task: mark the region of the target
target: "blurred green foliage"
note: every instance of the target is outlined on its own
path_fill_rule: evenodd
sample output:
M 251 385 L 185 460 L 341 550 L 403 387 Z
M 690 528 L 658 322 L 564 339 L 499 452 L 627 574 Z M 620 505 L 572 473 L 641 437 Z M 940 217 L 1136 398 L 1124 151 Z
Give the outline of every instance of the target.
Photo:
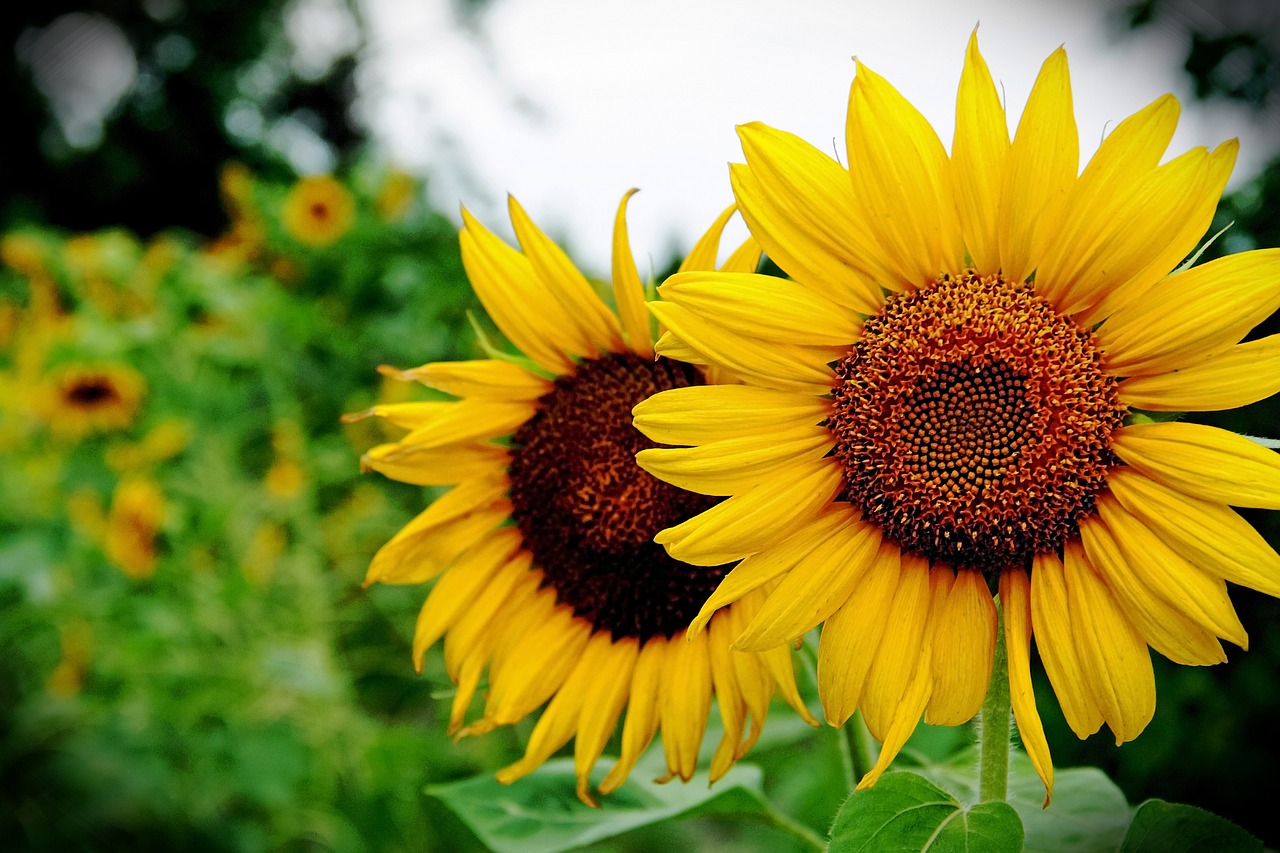
M 421 506 L 423 490 L 358 478 L 358 449 L 377 439 L 371 424 L 340 426 L 339 415 L 403 393 L 400 384 L 384 386 L 373 369 L 381 361 L 405 366 L 466 352 L 465 313 L 472 305 L 449 222 L 421 207 L 419 187 L 402 175 L 360 171 L 348 181 L 355 212 L 348 228 L 325 247 L 299 242 L 280 225 L 288 186 L 260 182 L 233 168 L 223 181 L 236 224 L 212 245 L 166 235 L 143 245 L 123 230 L 68 237 L 43 229 L 9 233 L 0 248 L 0 577 L 0 837 L 32 849 L 181 845 L 207 849 L 263 849 L 305 843 L 327 849 L 429 847 L 435 831 L 418 795 L 423 784 L 473 770 L 493 745 L 449 746 L 429 692 L 443 674 L 419 681 L 410 668 L 408 639 L 418 598 L 358 589 L 369 555 Z M 133 405 L 118 392 L 131 371 L 143 386 Z M 130 508 L 121 484 L 150 484 Z M 120 418 L 94 425 L 93 411 L 126 408 Z

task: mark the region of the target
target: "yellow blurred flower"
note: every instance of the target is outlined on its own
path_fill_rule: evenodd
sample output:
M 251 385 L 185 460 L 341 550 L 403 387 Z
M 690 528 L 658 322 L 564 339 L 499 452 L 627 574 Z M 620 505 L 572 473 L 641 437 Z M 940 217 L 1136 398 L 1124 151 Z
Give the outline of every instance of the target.
M 107 523 L 106 514 L 102 500 L 97 491 L 91 488 L 83 487 L 75 490 L 67 496 L 65 506 L 66 514 L 74 529 L 81 533 L 87 538 L 94 541 L 101 541 L 105 538 Z
M 0 262 L 29 278 L 48 274 L 48 250 L 43 242 L 30 234 L 12 233 L 0 238 Z
M 285 499 L 293 497 L 301 492 L 307 481 L 305 470 L 298 464 L 291 460 L 282 460 L 272 465 L 264 479 L 264 485 L 267 491 L 275 497 Z
M 156 550 L 156 537 L 165 513 L 165 499 L 155 483 L 147 479 L 124 480 L 117 485 L 108 517 L 105 541 L 105 550 L 108 557 L 124 574 L 136 581 L 151 577 L 155 570 Z
M 301 427 L 297 422 L 283 418 L 274 425 L 272 445 L 276 459 L 264 478 L 264 487 L 271 496 L 283 499 L 289 499 L 301 493 L 307 482 L 307 472 L 301 461 L 305 442 Z
M 37 404 L 40 415 L 54 433 L 76 438 L 92 433 L 123 429 L 133 423 L 146 389 L 145 379 L 129 365 L 116 364 L 72 364 L 63 366 L 48 377 Z
M 150 430 L 139 442 L 120 444 L 109 448 L 106 454 L 106 461 L 113 470 L 120 472 L 135 470 L 163 461 L 179 454 L 189 445 L 192 434 L 192 426 L 187 420 L 171 417 L 163 420 Z
M 75 696 L 81 690 L 92 652 L 92 631 L 88 622 L 83 619 L 76 618 L 59 627 L 62 656 L 60 662 L 50 675 L 46 683 L 46 689 L 51 695 L 64 698 Z
M 0 237 L 0 262 L 27 278 L 30 293 L 27 316 L 30 323 L 38 324 L 62 314 L 61 303 L 48 264 L 50 252 L 44 242 L 30 234 L 12 233 Z
M 286 231 L 299 242 L 318 247 L 330 245 L 339 239 L 353 224 L 355 216 L 355 202 L 350 192 L 331 175 L 307 176 L 298 181 L 285 198 L 282 211 L 282 220 Z
M 7 350 L 14 339 L 18 326 L 22 319 L 22 313 L 19 307 L 10 300 L 0 300 L 0 351 Z
M 252 193 L 253 183 L 252 174 L 248 167 L 238 162 L 230 162 L 224 166 L 219 176 L 219 186 L 224 205 L 233 218 L 243 215 L 252 209 Z
M 418 184 L 412 176 L 399 170 L 394 170 L 387 177 L 375 198 L 375 207 L 380 218 L 389 222 L 394 222 L 404 217 L 411 207 L 417 194 Z
M 255 529 L 241 564 L 241 569 L 247 580 L 256 586 L 262 586 L 269 582 L 274 574 L 277 562 L 287 544 L 287 532 L 280 524 L 266 520 Z

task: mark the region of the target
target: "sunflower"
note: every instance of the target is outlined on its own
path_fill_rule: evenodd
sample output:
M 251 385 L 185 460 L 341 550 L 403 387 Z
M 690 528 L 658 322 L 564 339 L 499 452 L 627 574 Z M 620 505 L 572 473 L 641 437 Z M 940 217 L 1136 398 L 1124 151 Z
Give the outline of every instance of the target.
M 156 558 L 156 538 L 165 513 L 165 499 L 157 484 L 146 478 L 135 478 L 122 481 L 116 486 L 107 520 L 103 547 L 108 557 L 125 575 L 134 580 L 144 580 L 154 575 Z
M 730 166 L 737 204 L 757 241 L 792 279 L 690 271 L 668 279 L 650 309 L 668 330 L 656 352 L 721 367 L 745 384 L 666 390 L 635 408 L 635 425 L 655 442 L 688 446 L 640 452 L 641 467 L 682 489 L 728 499 L 657 536 L 672 556 L 698 566 L 738 561 L 694 620 L 692 636 L 722 607 L 776 585 L 734 647 L 758 652 L 793 640 L 822 623 L 817 667 L 827 722 L 841 726 L 857 707 L 884 749 L 859 786 L 873 785 L 919 722 L 960 725 L 979 711 L 990 680 L 1001 600 L 1013 709 L 1026 749 L 1051 793 L 1052 765 L 1030 684 L 1029 648 L 1032 635 L 1070 727 L 1083 739 L 1107 723 L 1119 744 L 1138 736 L 1154 714 L 1155 688 L 1148 646 L 1176 662 L 1199 666 L 1226 660 L 1219 638 L 1247 646 L 1223 579 L 1280 595 L 1280 557 L 1227 505 L 1280 508 L 1280 461 L 1256 443 L 1220 429 L 1153 418 L 1151 412 L 1218 410 L 1243 405 L 1280 391 L 1280 335 L 1240 344 L 1247 331 L 1280 306 L 1280 251 L 1262 249 L 1171 272 L 1206 232 L 1236 155 L 1236 141 L 1160 162 L 1177 122 L 1178 101 L 1165 95 L 1117 126 L 1080 174 L 1066 54 L 1059 49 L 1045 61 L 1013 138 L 974 34 L 967 49 L 950 157 L 925 119 L 882 78 L 858 64 L 847 119 L 848 168 L 794 136 L 756 123 L 739 128 L 747 163 Z
M 455 485 L 387 543 L 373 559 L 366 582 L 420 583 L 439 576 L 419 615 L 413 643 L 414 665 L 421 671 L 425 651 L 443 636 L 445 669 L 457 686 L 448 729 L 460 737 L 515 723 L 548 702 L 532 732 L 523 758 L 498 773 L 503 783 L 522 778 L 573 737 L 579 798 L 594 806 L 588 778 L 626 707 L 619 759 L 599 787 L 604 794 L 620 786 L 659 728 L 670 775 L 687 781 L 693 774 L 713 695 L 717 698 L 725 732 L 712 760 L 711 779 L 720 778 L 757 739 L 775 688 L 808 720 L 795 686 L 789 648 L 755 654 L 732 653 L 728 644 L 754 617 L 764 595 L 747 595 L 711 619 L 709 629 L 690 644 L 683 639 L 691 619 L 730 567 L 681 565 L 651 540 L 659 530 L 708 509 L 716 501 L 657 481 L 635 465 L 636 451 L 656 446 L 631 427 L 631 408 L 656 391 L 704 385 L 704 371 L 654 354 L 651 327 L 624 220 L 629 192 L 619 206 L 614 229 L 613 288 L 618 314 L 611 312 L 563 251 L 542 233 L 513 198 L 509 212 L 522 251 L 514 251 L 463 210 L 462 255 L 469 278 L 488 315 L 525 356 L 436 364 L 386 373 L 455 395 L 459 400 L 378 405 L 352 419 L 372 414 L 410 431 L 401 439 L 369 449 L 362 465 L 401 481 L 422 485 Z M 695 246 L 681 269 L 712 269 L 730 207 Z M 760 250 L 751 239 L 725 262 L 724 270 L 755 270 Z M 486 668 L 489 682 L 482 716 L 463 725 Z
M 286 232 L 300 242 L 317 248 L 332 245 L 349 230 L 355 220 L 355 201 L 345 186 L 329 175 L 303 177 L 290 190 L 283 202 L 282 221 Z
M 124 363 L 107 363 L 87 364 L 76 363 L 62 366 L 46 378 L 37 404 L 42 418 L 54 432 L 74 438 L 79 438 L 91 433 L 125 429 L 133 423 L 146 389 L 145 379 L 135 370 Z

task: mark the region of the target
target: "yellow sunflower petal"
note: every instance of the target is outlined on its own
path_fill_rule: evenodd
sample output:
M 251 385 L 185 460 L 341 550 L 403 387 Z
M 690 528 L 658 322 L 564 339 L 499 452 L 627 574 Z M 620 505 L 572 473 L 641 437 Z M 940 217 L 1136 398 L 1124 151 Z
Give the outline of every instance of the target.
M 1031 676 L 1029 651 L 1032 629 L 1030 582 L 1024 570 L 1016 568 L 1001 572 L 999 592 L 1003 613 L 1009 675 L 1010 696 L 1017 727 L 1022 744 L 1046 788 L 1045 804 L 1047 808 L 1052 795 L 1054 776 L 1050 752 L 1036 704 Z
M 655 442 L 674 445 L 694 445 L 735 438 L 766 436 L 798 427 L 819 425 L 831 412 L 831 401 L 809 395 L 743 385 L 710 385 L 677 388 L 661 392 L 638 404 L 633 410 L 635 427 Z
M 1084 197 L 1071 209 L 1067 226 L 1083 223 L 1061 246 L 1037 271 L 1037 290 L 1043 273 L 1045 296 L 1065 314 L 1074 314 L 1108 296 L 1123 304 L 1131 304 L 1133 299 L 1119 297 L 1139 287 L 1145 291 L 1193 249 L 1209 224 L 1214 206 L 1204 203 L 1204 174 L 1212 164 L 1205 149 L 1195 149 L 1144 175 L 1129 187 L 1100 188 L 1094 195 Z M 1186 208 L 1200 201 L 1199 227 L 1193 236 L 1182 235 L 1182 242 L 1173 245 L 1169 238 L 1185 224 L 1191 212 Z
M 372 560 L 365 579 L 366 587 L 374 582 L 395 583 L 421 583 L 439 574 L 459 555 L 509 516 L 511 505 L 505 498 L 507 485 L 505 480 L 480 479 L 467 481 L 438 498 L 380 548 Z
M 762 730 L 774 693 L 775 680 L 762 655 L 749 653 L 733 652 L 731 657 L 737 682 L 751 719 L 751 729 L 738 752 L 739 757 L 744 754 L 747 747 L 754 744 Z M 724 622 L 723 635 L 732 638 L 739 636 L 757 612 L 765 597 L 764 590 L 756 590 L 744 596 L 731 607 L 717 611 L 711 622 Z M 795 689 L 794 680 L 791 687 Z
M 393 539 L 377 553 L 366 575 L 365 586 L 378 582 L 390 584 L 413 584 L 427 582 L 447 569 L 465 552 L 490 534 L 510 517 L 510 506 L 505 502 L 490 510 L 477 512 L 442 525 L 418 536 L 405 539 Z
M 678 525 L 659 532 L 653 540 L 664 546 L 673 558 L 696 565 L 719 565 L 737 560 L 780 542 L 818 514 L 822 507 L 832 501 L 843 485 L 843 469 L 830 458 L 796 464 L 794 469 L 764 481 L 748 491 L 732 496 L 708 510 Z
M 739 273 L 692 272 L 674 275 L 657 289 L 661 296 L 704 318 L 714 318 L 715 322 L 737 334 L 805 346 L 847 346 L 860 336 L 863 318 L 798 284 L 772 276 Z
M 1155 200 L 1153 192 L 1161 189 L 1153 186 L 1135 206 L 1116 216 L 1131 217 L 1130 221 L 1144 226 L 1126 234 L 1130 246 L 1137 250 L 1133 237 L 1145 231 L 1157 249 L 1145 254 L 1149 258 L 1145 266 L 1121 262 L 1106 270 L 1108 277 L 1115 283 L 1115 287 L 1087 289 L 1083 292 L 1091 297 L 1101 296 L 1087 311 L 1078 315 L 1077 322 L 1085 329 L 1094 326 L 1120 308 L 1147 294 L 1180 261 L 1191 253 L 1209 228 L 1238 153 L 1238 141 L 1230 140 L 1222 144 L 1205 158 L 1200 158 L 1197 152 L 1189 152 L 1191 158 L 1180 164 L 1187 155 L 1160 168 L 1166 187 L 1172 187 L 1172 198 L 1167 193 L 1164 200 Z M 1205 165 L 1189 180 L 1176 172 L 1180 166 L 1183 173 L 1201 159 L 1205 159 Z M 1161 211 L 1159 217 L 1143 216 L 1153 209 Z M 1183 192 L 1178 193 L 1178 182 L 1184 182 Z M 1141 256 L 1135 251 L 1134 258 Z
M 569 741 L 577 731 L 583 708 L 592 685 L 598 680 L 600 671 L 609 661 L 611 646 L 607 635 L 597 635 L 574 660 L 575 666 L 563 686 L 553 697 L 531 732 L 524 756 L 518 761 L 499 771 L 495 777 L 503 784 L 509 784 L 536 770 L 557 750 Z
M 738 650 L 759 652 L 795 640 L 825 620 L 845 603 L 877 552 L 880 544 L 879 526 L 869 522 L 860 522 L 838 530 L 795 564 L 771 593 L 743 634 L 734 641 Z
M 374 470 L 392 479 L 415 485 L 453 485 L 469 479 L 493 478 L 505 469 L 509 459 L 506 449 L 492 444 L 474 442 L 433 448 L 406 448 L 397 443 L 384 444 L 373 447 L 360 458 L 363 470 Z
M 404 451 L 442 447 L 449 444 L 495 438 L 510 434 L 526 422 L 537 410 L 536 405 L 529 402 L 508 402 L 475 399 L 459 401 L 414 428 L 397 442 Z
M 1036 267 L 1045 247 L 1054 239 L 1061 222 L 1066 194 L 1077 178 L 1079 149 L 1066 53 L 1059 47 L 1044 63 L 1032 89 L 1006 159 L 997 226 L 1000 246 L 1000 266 L 1007 281 L 1024 281 Z
M 754 436 L 719 440 L 692 447 L 646 449 L 637 454 L 636 461 L 639 466 L 658 478 L 688 491 L 709 495 L 731 495 L 751 488 L 783 469 L 798 462 L 822 457 L 831 447 L 831 433 L 823 427 L 805 426 L 770 436 L 767 443 Z
M 954 584 L 947 595 L 936 620 L 932 642 L 932 692 L 925 722 L 937 725 L 958 725 L 970 719 L 980 710 L 989 686 L 996 639 L 997 612 L 984 576 L 980 571 L 963 569 L 957 572 Z
M 819 645 L 817 673 L 819 692 L 827 723 L 841 727 L 861 704 L 868 674 L 880 649 L 882 637 L 890 617 L 901 571 L 900 564 L 901 556 L 897 544 L 883 541 L 879 552 L 848 600 L 824 624 Z
M 649 639 L 640 650 L 632 675 L 626 717 L 623 728 L 620 757 L 599 786 L 601 794 L 611 793 L 621 786 L 657 731 L 660 721 L 660 699 L 667 656 L 668 641 L 662 636 Z
M 1224 581 L 1192 565 L 1138 518 L 1123 509 L 1113 495 L 1104 495 L 1097 502 L 1098 515 L 1115 539 L 1130 568 L 1150 589 L 1199 625 L 1247 650 L 1248 636 L 1233 607 Z
M 459 669 L 454 697 L 451 703 L 449 721 L 446 729 L 450 735 L 458 734 L 465 720 L 466 713 L 469 709 L 478 687 L 485 667 L 487 665 L 493 642 L 490 636 L 482 636 L 479 644 L 473 646 L 468 652 Z
M 1210 665 L 1226 661 L 1225 654 L 1213 633 L 1196 623 L 1178 608 L 1159 596 L 1133 571 L 1110 530 L 1096 515 L 1080 520 L 1081 540 L 1088 562 L 1095 567 L 1104 585 L 1122 605 L 1123 612 L 1147 643 L 1170 660 L 1183 665 Z
M 1112 448 L 1120 459 L 1158 482 L 1200 499 L 1238 506 L 1280 509 L 1280 455 L 1240 435 L 1210 426 L 1183 422 L 1134 424 L 1115 431 L 1112 436 Z
M 816 726 L 817 722 L 810 714 L 799 692 L 795 680 L 792 649 L 788 644 L 771 648 L 757 655 L 771 676 L 778 693 L 796 712 L 806 723 Z
M 869 731 L 882 743 L 888 738 L 897 711 L 919 669 L 923 669 L 926 680 L 930 680 L 929 650 L 926 642 L 931 595 L 928 564 L 924 558 L 904 553 L 901 559 L 901 573 L 878 653 L 868 674 L 861 706 Z M 915 721 L 924 710 L 923 706 L 916 712 Z
M 1228 581 L 1250 587 L 1275 597 L 1280 597 L 1280 557 L 1252 526 L 1228 507 L 1221 504 L 1200 500 L 1165 486 L 1130 468 L 1114 467 L 1107 474 L 1109 489 L 1124 507 L 1191 563 Z
M 1138 631 L 1113 599 L 1106 586 L 1086 559 L 1079 540 L 1069 540 L 1064 547 L 1064 575 L 1076 649 L 1089 691 L 1115 736 L 1117 745 L 1136 738 L 1150 721 L 1154 713 L 1156 697 L 1153 671 L 1147 646 Z
M 423 425 L 451 411 L 459 404 L 455 401 L 436 401 L 422 402 L 414 402 L 376 405 L 357 413 L 344 414 L 341 419 L 343 423 L 355 423 L 374 416 L 407 430 L 411 430 Z
M 710 780 L 714 782 L 727 773 L 738 756 L 745 724 L 746 704 L 738 680 L 732 656 L 738 653 L 729 648 L 734 637 L 728 620 L 716 619 L 710 624 L 708 649 L 710 656 L 712 680 L 716 701 L 724 727 L 724 734 L 713 755 L 709 771 Z
M 850 185 L 847 170 L 828 155 L 794 135 L 759 123 L 750 123 L 737 127 L 748 169 L 769 202 L 788 218 L 791 228 L 802 233 L 794 238 L 815 240 L 824 257 L 818 261 L 825 270 L 836 266 L 841 289 L 851 286 L 860 297 L 875 305 L 881 298 L 880 288 L 875 283 L 888 277 L 890 270 L 885 264 L 882 253 L 861 221 L 861 209 Z M 853 270 L 857 276 L 846 280 L 839 268 Z M 819 283 L 823 289 L 833 286 L 828 280 Z
M 615 302 L 627 342 L 633 351 L 648 358 L 653 355 L 651 320 L 644 306 L 645 298 L 645 289 L 638 272 L 630 244 L 626 222 L 626 211 L 628 200 L 639 190 L 631 189 L 623 197 L 619 205 L 614 224 L 612 256 L 612 281 Z
M 720 214 L 706 232 L 697 241 L 678 268 L 678 272 L 715 270 L 723 230 L 737 209 L 735 205 L 730 205 Z
M 757 273 L 763 254 L 763 248 L 754 237 L 748 236 L 740 246 L 730 254 L 729 258 L 719 268 L 721 272 L 730 273 Z
M 380 372 L 407 381 L 415 381 L 427 386 L 459 397 L 487 399 L 512 402 L 536 400 L 551 390 L 553 384 L 514 363 L 498 360 L 472 360 L 451 362 L 432 362 L 413 368 L 402 370 L 386 367 L 379 368 Z
M 1123 121 L 1110 133 L 1067 194 L 1062 224 L 1055 240 L 1048 244 L 1036 273 L 1036 290 L 1067 313 L 1086 297 L 1076 292 L 1126 278 L 1114 268 L 1122 264 L 1144 266 L 1155 249 L 1149 238 L 1150 223 L 1156 222 L 1163 233 L 1174 220 L 1162 216 L 1181 196 L 1169 192 L 1163 207 L 1149 209 L 1148 215 L 1134 218 L 1130 208 L 1145 200 L 1142 190 L 1151 186 L 1160 170 L 1156 168 L 1174 132 L 1180 109 L 1177 99 L 1167 94 Z M 1176 188 L 1182 192 L 1195 183 L 1199 173 L 1193 169 Z M 1193 248 L 1194 244 L 1171 261 L 1160 274 L 1165 273 Z M 1122 239 L 1132 236 L 1141 231 L 1143 242 Z M 1150 214 L 1157 209 L 1161 215 Z
M 486 703 L 485 716 L 500 725 L 513 723 L 525 717 L 560 689 L 574 664 L 579 660 L 590 633 L 589 628 L 574 617 L 570 608 L 554 606 L 554 590 L 547 589 L 551 596 L 539 595 L 529 605 L 532 615 L 541 614 L 539 619 L 528 619 L 525 631 L 512 631 L 505 646 L 497 648 L 490 670 L 490 692 Z
M 1031 575 L 1031 601 L 1034 637 L 1048 676 L 1068 724 L 1077 736 L 1083 739 L 1096 732 L 1103 723 L 1103 715 L 1090 690 L 1076 650 L 1073 621 L 1065 582 L 1063 565 L 1055 554 L 1036 554 Z
M 526 553 L 517 553 L 512 558 L 501 563 L 495 572 L 484 581 L 458 611 L 452 620 L 444 637 L 444 660 L 447 674 L 456 682 L 459 677 L 459 669 L 472 648 L 478 645 L 482 635 L 491 634 L 494 621 L 503 618 L 502 612 L 519 592 L 519 587 L 528 579 L 531 557 Z
M 1128 378 L 1121 382 L 1118 389 L 1120 400 L 1128 406 L 1153 411 L 1213 411 L 1237 408 L 1259 401 L 1280 392 L 1280 334 L 1235 346 L 1200 363 L 1169 372 Z
M 710 708 L 712 695 L 711 664 L 708 646 L 709 635 L 704 632 L 683 643 L 670 643 L 667 648 L 668 673 L 660 701 L 660 709 L 663 745 L 669 771 L 687 783 L 696 769 L 698 753 Z
M 463 264 L 475 293 L 498 328 L 522 352 L 544 369 L 557 375 L 572 369 L 572 362 L 565 354 L 566 350 L 580 356 L 586 353 L 580 342 L 566 333 L 569 323 L 558 303 L 547 293 L 525 257 L 508 246 L 486 229 L 463 207 L 464 227 L 459 235 Z
M 730 164 L 730 181 L 740 210 L 753 235 L 757 235 L 767 255 L 794 279 L 817 293 L 854 311 L 871 314 L 883 301 L 876 280 L 838 260 L 830 247 L 822 243 L 818 234 L 806 230 L 796 221 L 804 216 L 794 210 L 794 201 L 785 203 L 767 192 L 749 166 L 742 164 Z M 831 160 L 831 164 L 839 171 L 841 183 L 848 185 L 844 170 Z
M 624 346 L 617 317 L 602 301 L 586 278 L 562 249 L 539 229 L 513 196 L 508 196 L 508 207 L 515 234 L 532 268 L 542 281 L 547 292 L 558 302 L 571 323 L 581 329 L 582 336 L 596 349 L 602 352 L 621 352 Z M 596 354 L 589 351 L 583 354 L 590 356 Z
M 915 288 L 934 279 L 941 273 L 962 270 L 964 251 L 947 153 L 927 120 L 885 80 L 859 62 L 850 95 L 846 136 L 853 191 L 866 213 L 867 226 L 880 253 L 901 284 Z
M 864 790 L 872 786 L 889 767 L 916 728 L 930 697 L 931 681 L 926 670 L 922 668 L 916 672 L 899 702 L 891 710 L 892 715 L 876 763 L 858 783 L 855 789 Z
M 817 516 L 780 544 L 751 555 L 736 565 L 722 580 L 717 588 L 703 605 L 688 629 L 689 635 L 701 631 L 717 610 L 735 602 L 783 575 L 822 544 L 839 535 L 841 531 L 858 521 L 859 516 L 845 503 L 838 503 L 826 508 Z M 753 614 L 759 610 L 758 605 L 751 610 Z
M 705 357 L 708 362 L 727 368 L 733 373 L 777 389 L 823 394 L 836 383 L 835 376 L 827 364 L 844 354 L 833 347 L 809 347 L 776 343 L 731 332 L 680 305 L 667 302 L 649 302 L 648 308 L 666 328 L 683 342 Z M 659 340 L 656 350 L 659 354 L 666 354 L 664 338 Z
M 1280 249 L 1264 249 L 1230 255 L 1167 278 L 1159 287 L 1159 298 L 1141 298 L 1117 311 L 1096 332 L 1109 372 L 1123 376 L 1161 373 L 1195 364 L 1229 349 L 1257 324 L 1280 308 Z
M 997 224 L 1005 160 L 1010 147 L 1007 119 L 989 70 L 979 51 L 976 28 L 969 40 L 957 99 L 956 124 L 952 147 L 956 202 L 967 249 L 979 276 L 999 272 L 1000 262 Z
M 495 535 L 471 550 L 446 573 L 432 590 L 420 611 L 415 629 L 413 645 L 413 660 L 420 670 L 426 650 L 441 637 L 461 612 L 519 547 L 519 537 L 512 529 L 511 533 Z
M 629 695 L 631 679 L 638 656 L 638 641 L 632 637 L 611 643 L 607 634 L 602 634 L 595 640 L 608 648 L 602 655 L 603 659 L 594 679 L 590 683 L 583 704 L 574 745 L 575 774 L 577 778 L 577 795 L 582 802 L 594 808 L 598 805 L 589 792 L 589 776 L 610 738 Z

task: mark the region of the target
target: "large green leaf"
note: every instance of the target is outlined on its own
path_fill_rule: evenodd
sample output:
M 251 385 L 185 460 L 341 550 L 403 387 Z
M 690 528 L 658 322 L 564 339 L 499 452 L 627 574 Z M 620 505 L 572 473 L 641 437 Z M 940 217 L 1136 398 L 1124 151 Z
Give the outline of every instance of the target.
M 1262 843 L 1239 826 L 1209 812 L 1192 806 L 1153 799 L 1144 802 L 1135 811 L 1132 824 L 1121 848 L 1121 853 L 1262 853 Z
M 1023 830 L 1017 812 L 1006 803 L 987 803 L 970 806 L 964 804 L 922 776 L 908 772 L 887 773 L 873 788 L 853 793 L 838 813 L 832 828 L 830 853 L 1006 853 L 1019 853 L 1023 844 Z
M 555 759 L 511 786 L 501 784 L 490 774 L 428 787 L 425 793 L 441 801 L 470 828 L 485 845 L 498 853 L 553 853 L 580 847 L 642 827 L 679 817 L 718 814 L 763 816 L 766 812 L 761 793 L 761 771 L 756 766 L 739 764 L 711 788 L 701 774 L 688 784 L 676 782 L 660 785 L 648 780 L 664 773 L 661 750 L 651 750 L 619 790 L 601 799 L 600 809 L 587 808 L 576 797 L 572 759 Z M 597 783 L 605 771 L 598 769 L 592 780 Z
M 1095 768 L 1074 768 L 1056 771 L 1053 801 L 1047 809 L 1043 805 L 1045 789 L 1025 753 L 1016 752 L 1011 762 L 1008 792 L 1010 803 L 1019 814 L 1025 831 L 1024 853 L 1112 853 L 1119 848 L 1130 822 L 1131 812 L 1124 794 L 1103 772 Z M 971 749 L 963 752 L 947 763 L 923 767 L 918 771 L 964 802 L 978 802 L 977 752 Z

